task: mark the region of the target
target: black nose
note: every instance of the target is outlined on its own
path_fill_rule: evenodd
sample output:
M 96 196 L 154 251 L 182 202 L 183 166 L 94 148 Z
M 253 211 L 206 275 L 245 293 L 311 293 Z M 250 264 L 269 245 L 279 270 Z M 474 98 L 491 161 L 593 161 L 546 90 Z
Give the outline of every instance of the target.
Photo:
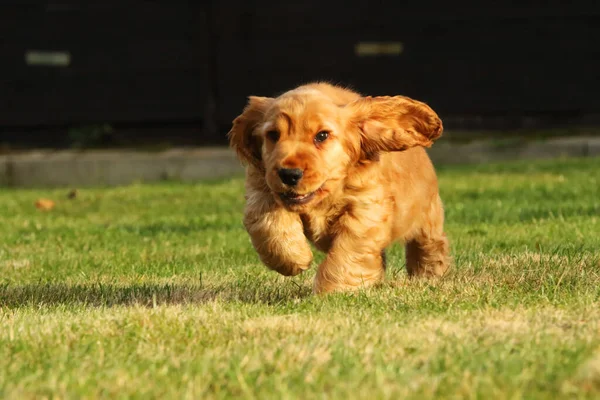
M 282 182 L 287 185 L 291 186 L 295 186 L 299 182 L 303 175 L 303 171 L 297 168 L 291 169 L 283 168 L 278 170 L 278 174 Z

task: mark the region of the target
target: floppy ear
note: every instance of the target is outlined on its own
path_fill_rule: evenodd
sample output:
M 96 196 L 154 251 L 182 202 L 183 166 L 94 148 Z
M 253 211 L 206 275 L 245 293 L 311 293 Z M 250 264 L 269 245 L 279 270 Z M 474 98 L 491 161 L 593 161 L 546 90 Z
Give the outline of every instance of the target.
M 418 146 L 430 147 L 436 139 L 441 136 L 443 129 L 442 122 L 438 116 L 428 105 L 403 96 L 363 97 L 346 106 L 351 113 L 351 121 L 360 131 L 362 152 L 365 157 L 370 158 L 383 151 L 399 151 Z
M 242 114 L 233 120 L 233 125 L 228 135 L 230 147 L 234 149 L 242 162 L 251 164 L 260 168 L 262 164 L 261 151 L 262 141 L 260 137 L 253 135 L 255 128 L 262 120 L 267 109 L 273 100 L 273 98 L 250 96 Z

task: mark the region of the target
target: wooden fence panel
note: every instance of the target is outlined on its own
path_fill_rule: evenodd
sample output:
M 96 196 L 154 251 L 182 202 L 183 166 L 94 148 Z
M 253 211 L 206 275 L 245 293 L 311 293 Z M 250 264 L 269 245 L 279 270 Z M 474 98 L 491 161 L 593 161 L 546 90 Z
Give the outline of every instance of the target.
M 171 4 L 166 2 L 122 1 L 86 2 L 64 1 L 60 2 L 16 2 L 10 5 L 0 3 L 0 28 L 2 60 L 0 64 L 0 125 L 17 126 L 50 125 L 71 123 L 200 120 L 209 91 L 206 13 L 202 7 L 188 3 Z M 26 57 L 28 53 L 39 58 L 64 55 L 69 57 L 68 66 L 28 65 Z

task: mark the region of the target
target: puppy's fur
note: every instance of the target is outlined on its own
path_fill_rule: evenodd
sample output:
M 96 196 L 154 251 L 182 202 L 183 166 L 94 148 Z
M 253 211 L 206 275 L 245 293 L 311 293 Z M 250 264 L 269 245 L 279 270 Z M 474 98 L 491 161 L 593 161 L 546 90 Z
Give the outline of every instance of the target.
M 406 242 L 406 260 L 409 276 L 439 276 L 445 273 L 449 264 L 449 245 L 443 230 L 444 216 L 434 169 L 423 147 L 429 147 L 443 132 L 442 122 L 434 111 L 425 104 L 402 96 L 386 97 L 362 97 L 353 91 L 323 83 L 313 83 L 296 88 L 276 98 L 250 96 L 244 112 L 234 120 L 229 136 L 230 144 L 242 161 L 246 163 L 246 202 L 244 223 L 259 257 L 266 266 L 284 275 L 296 275 L 310 267 L 313 257 L 307 239 L 328 255 L 318 268 L 313 288 L 316 293 L 345 290 L 372 285 L 383 280 L 385 267 L 385 248 L 396 240 Z M 285 184 L 280 176 L 280 169 L 300 170 L 302 177 L 296 184 Z

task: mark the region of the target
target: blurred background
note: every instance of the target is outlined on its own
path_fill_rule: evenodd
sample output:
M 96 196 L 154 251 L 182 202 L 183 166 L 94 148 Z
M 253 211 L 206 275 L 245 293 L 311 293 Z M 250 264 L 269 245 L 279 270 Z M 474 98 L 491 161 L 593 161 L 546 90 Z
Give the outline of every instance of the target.
M 224 145 L 232 119 L 241 112 L 249 94 L 273 96 L 296 85 L 315 80 L 324 80 L 349 86 L 368 95 L 403 94 L 429 103 L 442 116 L 449 136 L 480 135 L 484 132 L 558 132 L 563 135 L 594 132 L 600 121 L 600 1 L 409 1 L 325 1 L 321 0 L 175 1 L 108 0 L 94 2 L 67 0 L 63 1 L 1 0 L 0 5 L 0 143 L 1 149 L 95 147 L 205 146 Z

